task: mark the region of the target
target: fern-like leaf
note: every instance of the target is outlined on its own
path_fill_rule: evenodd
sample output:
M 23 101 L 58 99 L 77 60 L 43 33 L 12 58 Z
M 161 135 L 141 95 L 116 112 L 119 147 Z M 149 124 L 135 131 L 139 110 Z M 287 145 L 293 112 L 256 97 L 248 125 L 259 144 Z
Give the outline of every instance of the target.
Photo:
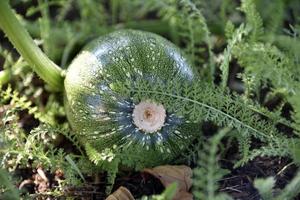
M 265 145 L 260 148 L 251 150 L 248 154 L 243 157 L 240 161 L 235 164 L 235 167 L 238 167 L 252 160 L 257 157 L 288 157 L 292 156 L 295 145 L 294 145 L 296 141 L 293 139 L 289 139 L 277 137 L 275 137 Z
M 198 167 L 194 170 L 194 174 L 193 185 L 194 189 L 193 193 L 196 199 L 201 199 L 214 200 L 218 199 L 220 200 L 231 199 L 227 194 L 223 193 L 218 193 L 218 186 L 217 182 L 225 175 L 225 171 L 220 168 L 217 160 L 218 146 L 222 139 L 230 129 L 224 129 L 210 139 L 209 142 L 205 144 L 203 149 L 200 153 L 200 157 L 198 163 Z
M 267 81 L 271 81 L 272 85 L 283 93 L 290 94 L 295 94 L 295 89 L 298 83 L 295 80 L 298 78 L 294 77 L 292 68 L 296 67 L 293 63 L 288 56 L 283 53 L 277 48 L 268 44 L 256 43 L 243 43 L 242 45 L 236 46 L 233 52 L 234 55 L 238 60 L 241 66 L 245 68 L 245 74 L 248 76 L 254 77 L 254 88 L 258 88 L 261 83 L 267 83 Z
M 286 187 L 282 190 L 281 194 L 276 197 L 276 200 L 289 200 L 294 198 L 299 194 L 300 188 L 300 173 L 299 171 L 296 175 Z
M 269 177 L 265 179 L 256 179 L 254 182 L 255 187 L 257 188 L 261 196 L 261 200 L 289 200 L 293 199 L 299 194 L 300 188 L 300 172 L 298 171 L 292 180 L 286 185 L 284 189 L 282 189 L 276 196 L 276 193 L 274 189 L 275 185 L 275 180 L 273 177 Z
M 240 97 L 230 94 L 220 88 L 205 84 L 201 82 L 185 83 L 173 81 L 164 84 L 149 82 L 145 80 L 135 81 L 135 84 L 130 83 L 118 87 L 128 94 L 132 94 L 136 100 L 149 99 L 160 102 L 164 102 L 164 106 L 169 110 L 176 113 L 180 116 L 184 116 L 191 121 L 199 122 L 200 121 L 212 121 L 220 126 L 225 126 L 235 128 L 240 134 L 245 135 L 249 134 L 264 141 L 274 138 L 278 133 L 275 127 L 275 122 L 262 120 L 257 113 L 253 111 L 253 103 L 251 109 L 249 107 L 249 102 L 245 103 Z M 261 110 L 258 107 L 257 110 Z
M 232 37 L 229 39 L 227 47 L 224 51 L 223 60 L 222 64 L 221 64 L 220 68 L 222 72 L 222 86 L 225 87 L 227 86 L 228 77 L 229 73 L 229 64 L 232 58 L 232 50 L 234 46 L 242 40 L 242 36 L 248 33 L 248 31 L 244 26 L 244 24 L 241 24 L 239 28 L 232 33 Z
M 159 9 L 159 13 L 164 20 L 168 20 L 171 25 L 171 35 L 173 42 L 178 43 L 176 44 L 183 43 L 183 49 L 191 62 L 195 66 L 203 66 L 203 67 L 200 73 L 211 82 L 212 82 L 214 78 L 215 68 L 213 48 L 213 43 L 210 30 L 209 29 L 206 20 L 201 11 L 197 6 L 195 2 L 190 0 L 167 0 L 163 1 L 157 0 L 153 0 Z M 203 58 L 207 52 L 208 54 L 208 63 Z
M 259 14 L 256 9 L 256 6 L 254 0 L 242 0 L 241 10 L 246 14 L 246 18 L 247 24 L 252 29 L 250 37 L 250 41 L 254 42 L 260 40 L 264 33 L 263 22 Z
M 275 179 L 273 177 L 269 177 L 265 179 L 255 179 L 254 184 L 255 187 L 259 192 L 261 196 L 262 200 L 273 200 L 273 189 L 275 185 Z

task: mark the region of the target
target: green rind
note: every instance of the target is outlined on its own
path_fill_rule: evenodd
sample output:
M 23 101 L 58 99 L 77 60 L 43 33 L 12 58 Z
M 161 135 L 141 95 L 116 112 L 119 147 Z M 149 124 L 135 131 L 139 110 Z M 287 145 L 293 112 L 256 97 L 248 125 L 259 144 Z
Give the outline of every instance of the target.
M 147 32 L 132 30 L 122 30 L 101 37 L 87 45 L 77 57 L 72 62 L 67 71 L 65 81 L 65 105 L 68 119 L 73 129 L 79 136 L 83 145 L 87 142 L 100 152 L 106 148 L 112 148 L 113 143 L 121 146 L 124 142 L 123 136 L 117 130 L 112 140 L 110 136 L 103 136 L 118 127 L 111 121 L 106 121 L 101 117 L 93 115 L 93 109 L 101 109 L 105 112 L 110 112 L 109 107 L 102 104 L 103 99 L 107 100 L 113 96 L 110 92 L 104 90 L 99 85 L 107 83 L 112 91 L 115 83 L 134 82 L 134 79 L 140 78 L 144 79 L 166 81 L 191 81 L 194 77 L 194 73 L 191 67 L 178 48 L 172 43 L 158 35 Z M 188 145 L 181 141 L 171 141 L 165 145 L 171 145 L 172 152 L 159 152 L 157 148 L 153 147 L 147 148 L 134 142 L 126 147 L 122 146 L 122 150 L 126 149 L 126 158 L 123 163 L 128 166 L 134 163 L 142 167 L 147 167 L 168 162 L 176 156 L 182 147 Z M 110 106 L 114 106 L 114 101 L 112 98 Z M 183 123 L 183 130 L 188 129 Z M 95 136 L 91 140 L 91 135 Z M 190 134 L 191 130 L 186 133 Z M 130 98 L 130 95 L 125 98 Z M 118 94 L 113 95 L 118 96 Z

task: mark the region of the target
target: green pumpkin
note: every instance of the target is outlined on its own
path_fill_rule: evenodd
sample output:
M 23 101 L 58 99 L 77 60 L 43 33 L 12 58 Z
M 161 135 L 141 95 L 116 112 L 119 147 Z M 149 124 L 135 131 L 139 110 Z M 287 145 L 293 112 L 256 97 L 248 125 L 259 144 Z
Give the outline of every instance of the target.
M 119 93 L 116 85 L 135 84 L 142 80 L 147 81 L 151 84 L 163 84 L 168 81 L 192 81 L 195 75 L 191 67 L 182 53 L 175 45 L 158 35 L 147 32 L 132 30 L 120 30 L 101 37 L 86 46 L 82 51 L 73 61 L 68 69 L 65 80 L 65 103 L 68 119 L 83 145 L 92 147 L 100 153 L 110 148 L 123 153 L 122 164 L 133 167 L 137 166 L 148 167 L 166 163 L 173 159 L 191 143 L 192 132 L 193 127 L 184 118 L 168 111 L 163 102 L 153 101 L 149 99 L 134 99 L 130 94 Z

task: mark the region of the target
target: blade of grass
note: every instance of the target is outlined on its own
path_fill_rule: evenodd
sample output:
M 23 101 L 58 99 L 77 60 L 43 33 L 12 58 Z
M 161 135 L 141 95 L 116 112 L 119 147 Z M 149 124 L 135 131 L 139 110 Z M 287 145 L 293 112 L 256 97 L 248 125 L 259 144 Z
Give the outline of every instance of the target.
M 65 158 L 69 163 L 71 165 L 71 169 L 72 167 L 78 174 L 85 183 L 84 175 L 83 177 L 83 175 L 79 169 L 76 164 L 68 154 L 66 157 L 65 155 Z

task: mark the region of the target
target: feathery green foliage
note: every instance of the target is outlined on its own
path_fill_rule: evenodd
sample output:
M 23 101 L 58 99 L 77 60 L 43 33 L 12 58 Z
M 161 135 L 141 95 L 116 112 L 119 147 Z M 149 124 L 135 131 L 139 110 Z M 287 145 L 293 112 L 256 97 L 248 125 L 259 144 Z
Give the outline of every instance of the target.
M 236 139 L 238 142 L 239 150 L 241 157 L 241 159 L 235 163 L 234 167 L 242 166 L 247 163 L 250 159 L 249 158 L 250 155 L 248 154 L 253 153 L 250 151 L 251 143 L 251 137 L 250 135 L 241 137 L 239 133 L 235 133 L 234 135 Z
M 234 50 L 234 55 L 238 60 L 241 66 L 245 67 L 245 76 L 251 76 L 252 81 L 253 79 L 252 86 L 253 90 L 257 90 L 261 84 L 267 84 L 268 81 L 271 81 L 272 85 L 279 91 L 283 93 L 295 93 L 296 83 L 292 68 L 296 67 L 290 59 L 274 46 L 266 44 L 258 43 L 250 44 L 252 43 L 244 43 L 237 46 Z
M 282 26 L 284 21 L 285 9 L 286 5 L 285 5 L 284 1 L 280 0 L 275 0 L 271 2 L 273 3 L 268 3 L 268 6 L 264 6 L 266 5 L 266 1 L 256 1 L 257 8 L 260 12 L 260 15 L 264 18 L 265 30 L 266 34 L 274 34 L 279 33 L 283 30 L 280 30 Z M 270 37 L 270 39 L 271 41 L 273 37 Z
M 2 120 L 0 124 L 1 141 L 0 150 L 1 168 L 5 168 L 13 171 L 19 168 L 28 166 L 28 162 L 31 162 L 32 167 L 42 166 L 47 170 L 53 171 L 63 168 L 67 184 L 78 184 L 81 182 L 77 176 L 77 173 L 75 169 L 69 168 L 69 164 L 65 159 L 66 154 L 63 149 L 56 148 L 54 145 L 56 140 L 60 134 L 65 135 L 78 149 L 80 152 L 80 147 L 74 136 L 68 133 L 68 129 L 62 125 L 51 125 L 58 123 L 54 119 L 55 113 L 57 113 L 57 107 L 53 106 L 45 109 L 45 112 L 40 111 L 37 106 L 33 106 L 31 101 L 24 96 L 20 96 L 19 91 L 13 90 L 9 85 L 6 90 L 1 90 L 0 95 L 1 99 L 0 104 L 4 108 L 1 112 Z M 20 121 L 19 112 L 27 112 L 40 121 L 40 125 L 34 128 L 28 133 L 20 127 L 19 119 Z M 86 161 L 84 165 L 88 165 Z
M 229 39 L 227 47 L 224 51 L 223 56 L 224 56 L 221 66 L 220 64 L 220 68 L 222 72 L 222 86 L 225 88 L 227 85 L 229 73 L 229 65 L 232 58 L 232 51 L 235 45 L 236 46 L 242 39 L 243 35 L 246 35 L 248 32 L 247 28 L 244 27 L 244 24 L 241 24 L 239 28 L 235 30 L 231 37 Z M 231 25 L 229 22 L 228 25 Z M 229 33 L 226 35 L 229 36 Z
M 217 183 L 226 173 L 228 171 L 221 168 L 218 163 L 218 146 L 223 138 L 230 129 L 221 129 L 219 133 L 213 136 L 209 141 L 209 142 L 204 145 L 202 150 L 199 156 L 198 167 L 194 171 L 193 185 L 194 189 L 194 194 L 196 199 L 221 200 L 227 200 L 232 199 L 227 194 L 218 192 L 218 185 Z
M 167 109 L 178 114 L 180 116 L 185 116 L 190 120 L 195 122 L 200 121 L 212 121 L 220 126 L 226 126 L 235 128 L 243 135 L 247 135 L 249 134 L 264 141 L 267 141 L 278 134 L 278 133 L 274 126 L 274 122 L 269 122 L 259 118 L 259 115 L 249 108 L 250 101 L 246 104 L 238 95 L 230 95 L 226 90 L 201 82 L 186 83 L 173 81 L 164 84 L 148 82 L 147 80 L 139 80 L 134 83 L 129 82 L 128 84 L 118 86 L 120 90 L 118 92 L 132 95 L 136 100 L 146 99 L 150 99 L 154 101 L 163 102 Z
M 299 102 L 300 96 L 300 90 L 297 90 L 295 94 L 294 96 L 293 94 L 293 96 L 289 98 L 290 103 L 293 105 L 294 111 L 292 117 L 293 115 L 294 125 L 295 129 L 300 130 L 300 100 Z
M 115 181 L 116 176 L 118 172 L 118 170 L 120 163 L 121 157 L 125 156 L 127 155 L 121 154 L 117 151 L 113 151 L 116 149 L 116 145 L 112 148 L 107 148 L 103 151 L 101 153 L 99 152 L 90 145 L 86 143 L 85 147 L 86 153 L 90 160 L 98 166 L 103 170 L 107 171 L 108 175 L 107 177 L 107 181 L 106 194 L 110 194 L 111 191 Z
M 19 192 L 12 183 L 11 183 L 9 174 L 3 169 L 0 169 L 0 178 L 1 182 L 0 183 L 0 198 L 3 199 L 12 200 L 16 200 L 20 199 Z
M 208 57 L 208 68 L 210 73 L 208 74 L 210 75 L 212 80 L 215 72 L 214 55 L 212 51 L 213 46 L 210 31 L 207 25 L 206 20 L 203 15 L 202 13 L 192 1 L 188 0 L 181 0 L 181 3 L 183 7 L 183 10 L 185 14 L 183 14 L 182 19 L 187 19 L 188 21 L 188 31 L 183 31 L 179 30 L 180 34 L 181 33 L 187 32 L 187 35 L 189 39 L 187 51 L 187 55 L 191 55 L 192 57 L 192 61 L 196 66 L 204 63 L 200 62 L 196 62 L 197 58 L 201 55 L 201 52 L 194 51 L 201 48 L 198 46 L 201 45 L 201 41 L 205 42 L 207 46 Z M 202 41 L 197 38 L 199 38 L 199 35 L 202 35 Z M 182 29 L 186 28 L 186 26 L 181 26 Z M 199 30 L 194 28 L 199 26 Z M 180 35 L 183 36 L 184 38 L 184 35 Z
M 275 184 L 275 180 L 273 177 L 269 177 L 265 179 L 256 179 L 254 183 L 255 186 L 258 190 L 261 196 L 262 200 L 274 200 L 272 199 L 279 200 L 287 200 L 294 199 L 297 195 L 299 193 L 300 183 L 300 174 L 298 171 L 297 173 L 290 183 L 287 184 L 284 189 L 281 190 L 279 194 L 276 194 L 274 190 L 273 191 Z
M 263 23 L 259 13 L 257 12 L 255 2 L 254 0 L 242 0 L 241 8 L 239 9 L 245 13 L 246 17 L 247 26 L 249 26 L 252 30 L 250 36 L 250 41 L 254 42 L 260 40 L 264 33 Z
M 265 200 L 272 200 L 273 198 L 273 189 L 275 185 L 275 179 L 273 177 L 269 177 L 265 179 L 255 179 L 254 185 L 258 190 L 260 194 L 262 199 Z
M 292 199 L 298 195 L 299 194 L 300 184 L 300 172 L 297 172 L 297 173 L 293 179 L 292 179 L 290 183 L 287 184 L 287 185 L 276 198 L 276 200 L 281 200 L 281 199 L 285 200 Z
M 214 54 L 212 50 L 213 46 L 212 38 L 211 33 L 207 25 L 206 20 L 203 15 L 201 11 L 193 1 L 187 0 L 182 0 L 178 1 L 170 0 L 164 1 L 154 0 L 155 4 L 159 9 L 159 13 L 162 17 L 162 18 L 170 23 L 171 29 L 171 37 L 173 41 L 177 44 L 184 43 L 183 49 L 190 60 L 195 66 L 203 68 L 199 72 L 204 76 L 201 76 L 209 81 L 213 81 L 215 72 Z M 208 57 L 208 63 L 203 58 L 203 57 Z
M 293 150 L 295 146 L 296 141 L 292 139 L 282 138 L 276 137 L 270 141 L 266 144 L 259 148 L 255 149 L 253 149 L 249 151 L 250 144 L 246 142 L 245 149 L 241 149 L 242 155 L 243 155 L 241 160 L 235 163 L 235 167 L 241 166 L 252 160 L 257 157 L 292 157 L 293 155 Z

